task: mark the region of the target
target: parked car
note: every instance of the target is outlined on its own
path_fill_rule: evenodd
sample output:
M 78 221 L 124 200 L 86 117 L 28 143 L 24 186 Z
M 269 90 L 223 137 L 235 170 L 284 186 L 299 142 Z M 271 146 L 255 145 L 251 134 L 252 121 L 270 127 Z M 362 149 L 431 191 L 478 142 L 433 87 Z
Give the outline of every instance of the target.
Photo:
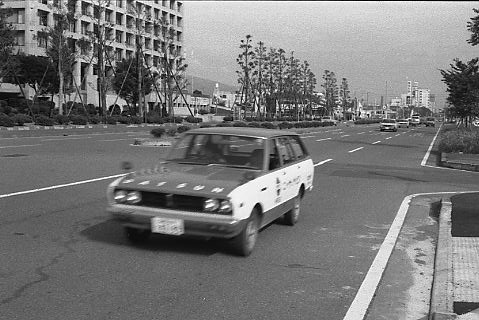
M 388 131 L 386 130 L 394 131 L 394 132 L 398 130 L 398 125 L 395 119 L 382 119 L 380 123 L 380 131 Z
M 321 122 L 332 122 L 333 124 L 333 125 L 337 126 L 338 121 L 331 116 L 324 116 L 321 118 Z
M 409 128 L 409 126 L 410 124 L 408 119 L 399 119 L 397 122 L 399 128 L 404 127 Z
M 215 127 L 189 130 L 182 135 L 171 149 L 165 161 L 157 164 L 154 168 L 132 172 L 112 182 L 107 188 L 108 210 L 114 219 L 122 224 L 127 236 L 132 242 L 145 241 L 153 233 L 181 236 L 190 235 L 229 239 L 232 247 L 238 255 L 247 256 L 252 252 L 260 229 L 275 220 L 282 217 L 287 225 L 294 225 L 299 219 L 301 200 L 307 191 L 313 189 L 314 167 L 313 162 L 299 135 L 291 132 L 253 128 L 224 128 Z
M 429 126 L 435 127 L 435 118 L 433 117 L 427 117 L 425 121 L 425 125 L 426 127 Z

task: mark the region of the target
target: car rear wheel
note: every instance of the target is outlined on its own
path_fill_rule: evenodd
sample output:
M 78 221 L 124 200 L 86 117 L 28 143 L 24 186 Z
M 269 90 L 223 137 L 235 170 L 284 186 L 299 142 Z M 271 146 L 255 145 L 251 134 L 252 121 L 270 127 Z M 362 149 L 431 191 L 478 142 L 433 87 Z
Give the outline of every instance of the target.
M 235 253 L 236 254 L 242 256 L 249 256 L 253 250 L 255 246 L 257 239 L 259 231 L 259 216 L 257 210 L 254 208 L 243 230 L 237 236 L 232 239 L 232 247 Z
M 149 238 L 151 234 L 150 230 L 134 228 L 132 227 L 126 227 L 124 228 L 127 238 L 133 243 L 141 243 L 146 242 Z
M 300 213 L 301 205 L 301 195 L 299 194 L 294 198 L 293 203 L 293 208 L 284 215 L 284 220 L 286 224 L 291 226 L 295 225 L 298 221 Z

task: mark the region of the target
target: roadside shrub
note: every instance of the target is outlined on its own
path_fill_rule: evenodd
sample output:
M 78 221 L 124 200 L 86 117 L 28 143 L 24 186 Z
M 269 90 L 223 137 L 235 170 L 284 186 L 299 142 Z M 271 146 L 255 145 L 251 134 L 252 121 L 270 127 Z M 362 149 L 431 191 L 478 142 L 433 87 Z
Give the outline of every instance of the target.
M 229 121 L 233 121 L 233 117 L 231 116 L 225 116 L 224 118 L 223 116 L 223 121 L 228 122 Z
M 251 127 L 257 128 L 261 128 L 261 123 L 257 122 L 252 122 L 248 123 L 248 126 Z
M 150 131 L 150 132 L 153 136 L 157 138 L 161 138 L 165 133 L 166 132 L 165 128 L 155 128 Z
M 17 125 L 22 126 L 26 123 L 30 123 L 33 121 L 31 117 L 27 115 L 23 114 L 17 114 L 12 117 L 12 121 L 17 124 Z
M 249 125 L 246 123 L 241 121 L 237 121 L 233 123 L 233 127 L 246 127 Z
M 186 117 L 186 121 L 189 123 L 198 123 L 202 121 L 202 119 L 201 118 L 197 118 L 193 116 L 190 115 Z
M 132 116 L 131 118 L 130 116 L 130 124 L 141 124 L 143 122 L 141 117 L 136 116 Z
M 289 122 L 285 121 L 282 122 L 278 124 L 279 129 L 289 129 L 293 128 L 293 124 Z
M 43 115 L 40 115 L 36 117 L 35 122 L 36 125 L 45 126 L 53 126 L 55 122 L 54 123 L 54 119 L 51 118 Z
M 81 115 L 73 115 L 71 116 L 70 117 L 71 123 L 74 125 L 86 125 L 87 123 L 88 122 L 86 117 Z
M 198 111 L 198 114 L 202 115 L 207 114 L 210 112 L 207 110 L 202 109 Z
M 99 116 L 95 115 L 94 116 L 90 116 L 88 120 L 89 123 L 92 124 L 98 124 L 100 123 L 100 119 Z
M 120 116 L 117 118 L 119 123 L 122 124 L 129 124 L 131 123 L 130 120 L 131 122 L 130 118 L 132 117 L 124 116 Z
M 229 122 L 223 122 L 225 123 L 220 123 L 216 124 L 216 127 L 230 127 L 233 125 Z
M 179 124 L 177 123 L 181 123 L 183 122 L 183 118 L 179 116 L 175 116 L 172 122 L 176 123 Z
M 439 143 L 438 148 L 440 152 L 451 153 L 456 153 L 460 152 L 472 154 L 479 154 L 479 131 L 472 131 L 468 129 L 458 129 L 456 130 L 450 130 L 445 132 L 441 135 Z
M 177 132 L 177 129 L 175 128 L 169 128 L 166 132 L 167 135 L 170 136 L 175 136 Z
M 277 127 L 277 126 L 270 122 L 263 122 L 262 124 L 261 122 L 261 127 L 268 129 L 276 129 Z
M 155 123 L 162 124 L 164 122 L 161 118 L 158 113 L 151 112 L 147 114 L 146 118 L 146 122 L 149 123 Z
M 14 122 L 11 117 L 3 113 L 0 113 L 0 126 L 8 127 L 12 127 L 14 126 Z
M 111 116 L 111 117 L 109 116 L 107 117 L 106 118 L 106 123 L 112 125 L 116 125 L 118 121 L 118 117 Z
M 201 123 L 200 128 L 209 128 L 213 126 L 210 124 L 202 124 Z
M 191 129 L 191 127 L 185 125 L 181 125 L 183 126 L 179 126 L 177 129 L 177 132 L 180 134 L 187 131 Z
M 354 124 L 371 124 L 380 123 L 381 121 L 381 119 L 359 119 L 354 121 Z
M 56 123 L 62 125 L 70 123 L 71 120 L 69 116 L 65 115 L 56 114 L 54 118 Z

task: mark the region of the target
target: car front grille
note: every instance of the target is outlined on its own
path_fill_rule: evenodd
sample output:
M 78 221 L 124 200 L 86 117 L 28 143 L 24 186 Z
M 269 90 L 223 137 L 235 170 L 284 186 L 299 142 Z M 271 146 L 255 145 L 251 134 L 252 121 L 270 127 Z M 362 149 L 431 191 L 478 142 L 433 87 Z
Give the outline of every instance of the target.
M 141 191 L 142 201 L 136 205 L 155 208 L 177 209 L 179 210 L 196 211 L 203 211 L 203 204 L 206 198 L 201 197 L 175 194 L 151 192 Z

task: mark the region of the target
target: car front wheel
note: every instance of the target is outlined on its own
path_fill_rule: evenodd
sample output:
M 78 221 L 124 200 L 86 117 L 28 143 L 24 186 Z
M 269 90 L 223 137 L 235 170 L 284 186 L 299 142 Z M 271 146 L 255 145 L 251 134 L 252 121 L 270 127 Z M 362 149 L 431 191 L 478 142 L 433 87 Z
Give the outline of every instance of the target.
M 257 210 L 254 208 L 243 230 L 237 236 L 232 239 L 232 247 L 234 251 L 237 255 L 244 256 L 249 256 L 253 250 L 255 246 L 258 237 L 259 229 L 259 216 Z
M 298 221 L 300 213 L 301 205 L 301 195 L 299 194 L 294 198 L 293 203 L 293 208 L 284 215 L 284 220 L 286 224 L 291 226 L 295 225 Z

